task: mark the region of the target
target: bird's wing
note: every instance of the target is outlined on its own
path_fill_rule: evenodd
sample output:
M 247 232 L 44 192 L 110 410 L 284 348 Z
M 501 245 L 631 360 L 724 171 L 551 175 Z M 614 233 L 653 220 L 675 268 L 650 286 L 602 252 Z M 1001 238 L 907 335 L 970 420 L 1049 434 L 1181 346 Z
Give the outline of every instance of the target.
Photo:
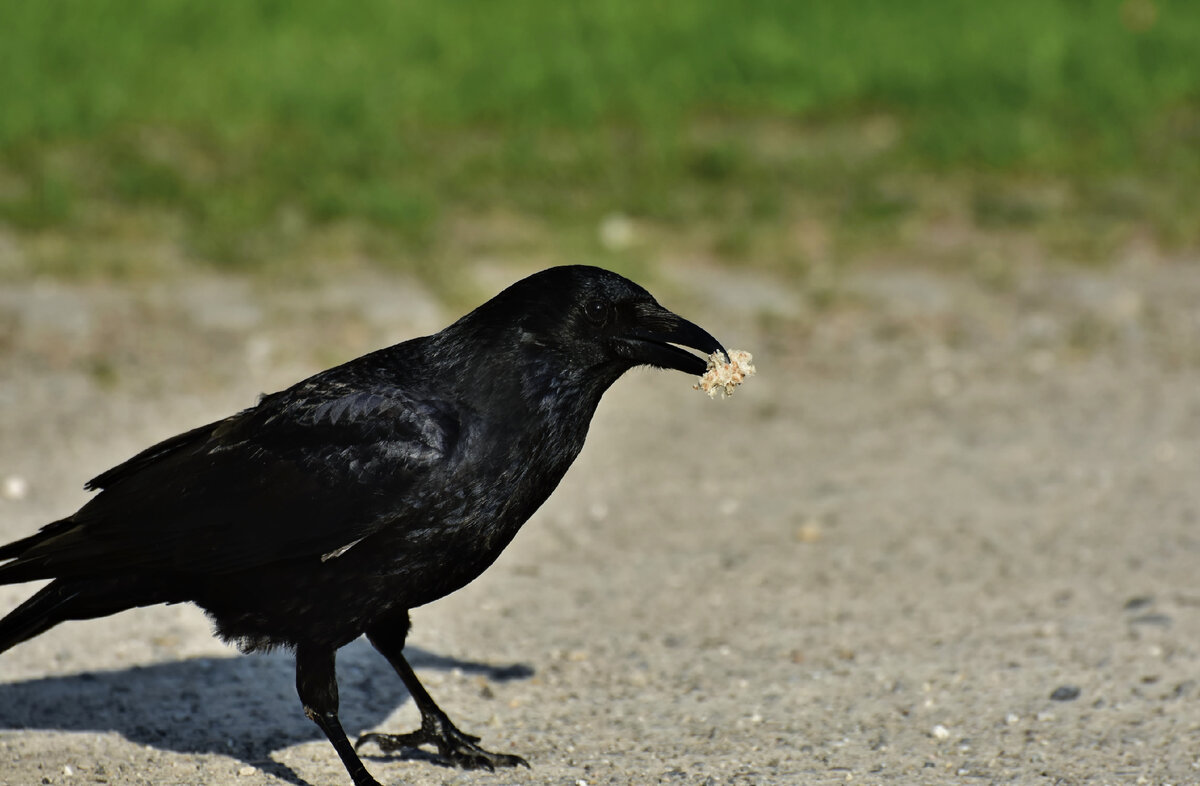
M 264 399 L 259 406 L 160 443 L 89 482 L 89 488 L 104 489 L 73 516 L 46 528 L 44 537 L 23 552 L 17 561 L 47 576 L 107 574 L 127 570 L 206 574 L 232 572 L 293 558 L 330 556 L 384 527 L 415 524 L 421 508 L 436 493 L 459 438 L 460 424 L 453 408 L 440 402 L 408 397 L 395 390 L 365 391 L 323 385 L 305 391 L 301 386 Z

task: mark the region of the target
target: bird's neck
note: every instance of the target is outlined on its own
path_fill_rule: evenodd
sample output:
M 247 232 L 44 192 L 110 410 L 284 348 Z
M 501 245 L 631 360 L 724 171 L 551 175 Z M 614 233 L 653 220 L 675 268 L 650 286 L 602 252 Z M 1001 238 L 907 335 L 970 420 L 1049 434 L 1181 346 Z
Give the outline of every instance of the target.
M 520 365 L 525 371 L 520 378 L 522 397 L 540 418 L 553 422 L 581 423 L 585 429 L 603 395 L 624 370 L 613 367 L 585 368 L 542 353 L 528 352 Z

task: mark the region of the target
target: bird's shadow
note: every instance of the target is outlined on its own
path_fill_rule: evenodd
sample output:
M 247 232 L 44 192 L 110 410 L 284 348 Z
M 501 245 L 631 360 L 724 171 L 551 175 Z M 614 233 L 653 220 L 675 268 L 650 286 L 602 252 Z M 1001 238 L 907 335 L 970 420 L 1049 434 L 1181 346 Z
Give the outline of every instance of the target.
M 296 692 L 294 658 L 286 652 L 225 658 L 204 657 L 117 670 L 90 672 L 0 684 L 0 729 L 49 729 L 71 731 L 114 731 L 134 742 L 183 753 L 222 753 L 250 763 L 299 786 L 307 783 L 287 767 L 270 759 L 270 752 L 324 737 L 303 714 Z M 409 696 L 388 662 L 361 639 L 339 650 L 337 663 L 342 724 L 350 733 L 378 726 Z M 404 653 L 414 668 L 457 669 L 496 681 L 529 678 L 534 671 L 525 663 L 502 666 L 452 659 L 408 646 Z

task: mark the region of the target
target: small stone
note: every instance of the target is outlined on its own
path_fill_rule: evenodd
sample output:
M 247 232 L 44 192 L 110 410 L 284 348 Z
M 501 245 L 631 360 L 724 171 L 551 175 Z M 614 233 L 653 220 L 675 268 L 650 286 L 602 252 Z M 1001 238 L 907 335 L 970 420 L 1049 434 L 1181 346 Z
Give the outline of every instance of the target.
M 1137 625 L 1147 625 L 1161 627 L 1170 627 L 1172 623 L 1172 619 L 1169 615 L 1158 613 L 1145 613 L 1137 616 L 1131 619 L 1129 623 Z
M 947 739 L 950 735 L 949 731 L 943 724 L 937 724 L 932 729 L 931 733 L 934 738 L 941 740 Z
M 250 765 L 246 765 L 239 768 L 237 774 L 244 777 L 247 776 L 251 776 L 257 773 L 258 769 L 255 767 Z
M 1005 717 L 1005 723 L 1008 725 L 1013 725 L 1019 722 L 1020 718 L 1016 713 L 1009 712 Z
M 795 533 L 796 540 L 802 543 L 814 543 L 818 541 L 822 538 L 822 530 L 820 522 L 814 518 L 810 518 L 801 524 L 797 529 Z
M 1054 701 L 1069 701 L 1074 700 L 1079 697 L 1081 690 L 1078 686 L 1070 685 L 1063 685 L 1056 688 L 1050 695 L 1050 699 Z
M 1154 601 L 1154 597 L 1147 595 L 1131 597 L 1124 605 L 1124 610 L 1129 611 L 1136 611 L 1151 605 Z
M 4 477 L 0 484 L 0 497 L 12 501 L 18 501 L 24 499 L 28 493 L 28 483 L 25 478 L 19 475 L 9 475 Z

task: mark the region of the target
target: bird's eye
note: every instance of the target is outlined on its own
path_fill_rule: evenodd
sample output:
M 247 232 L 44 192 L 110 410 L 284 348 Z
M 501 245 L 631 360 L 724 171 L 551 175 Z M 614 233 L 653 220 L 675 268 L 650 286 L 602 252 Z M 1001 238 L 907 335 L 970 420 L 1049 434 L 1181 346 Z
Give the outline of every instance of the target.
M 584 307 L 585 314 L 589 321 L 598 326 L 602 325 L 607 321 L 609 313 L 608 304 L 600 300 L 591 300 L 586 303 Z

